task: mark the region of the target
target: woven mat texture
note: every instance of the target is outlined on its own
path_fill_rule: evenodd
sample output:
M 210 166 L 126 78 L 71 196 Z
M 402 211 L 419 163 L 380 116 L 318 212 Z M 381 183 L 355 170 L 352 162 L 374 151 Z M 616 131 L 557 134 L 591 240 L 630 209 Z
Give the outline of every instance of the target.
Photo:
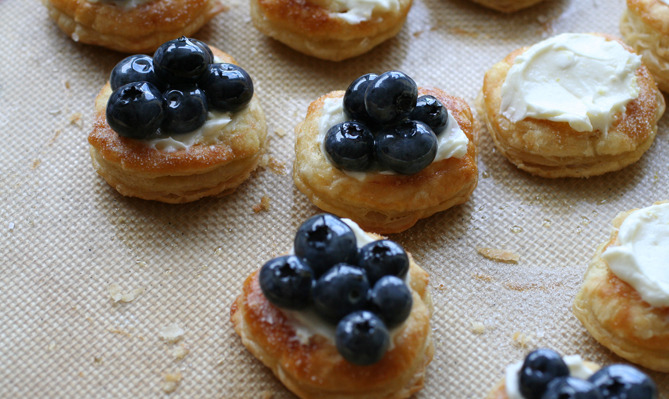
M 398 69 L 409 73 L 421 86 L 437 86 L 474 104 L 485 70 L 514 49 L 563 32 L 603 32 L 616 35 L 625 0 L 549 0 L 529 10 L 510 15 L 496 13 L 465 0 L 416 0 L 401 34 L 366 55 L 335 64 L 299 54 L 257 32 L 251 24 L 247 2 L 235 0 L 196 35 L 232 55 L 251 73 L 269 122 L 271 138 L 269 154 L 277 166 L 259 170 L 231 196 L 181 205 L 170 205 L 122 197 L 92 170 L 86 137 L 92 126 L 94 97 L 123 54 L 74 42 L 58 29 L 38 0 L 0 0 L 0 132 L 4 143 L 0 148 L 0 398 L 289 398 L 294 397 L 242 345 L 229 320 L 230 305 L 240 291 L 244 278 L 268 259 L 289 249 L 298 224 L 319 211 L 294 187 L 290 173 L 294 156 L 294 126 L 304 117 L 309 102 L 330 90 L 343 89 L 360 74 Z M 569 310 L 595 246 L 607 239 L 613 217 L 620 211 L 669 198 L 669 117 L 664 117 L 655 143 L 639 162 L 623 170 L 597 178 L 546 180 L 519 171 L 495 151 L 487 133 L 481 138 L 479 185 L 468 203 L 424 220 L 407 232 L 390 237 L 405 246 L 431 275 L 430 286 L 436 309 L 432 320 L 436 351 L 421 398 L 481 398 L 502 377 L 505 366 L 538 345 L 605 363 L 622 361 L 593 340 Z M 519 264 L 504 264 L 485 259 L 476 253 L 478 247 L 506 248 L 521 255 Z M 141 290 L 141 294 L 130 303 L 115 303 L 109 298 L 112 284 L 124 291 Z M 178 344 L 159 339 L 160 331 L 174 323 L 185 331 Z M 181 379 L 174 393 L 164 393 L 166 376 L 180 372 Z M 669 376 L 651 372 L 666 396 L 669 392 Z M 255 213 L 252 209 L 266 195 L 270 200 L 269 210 Z

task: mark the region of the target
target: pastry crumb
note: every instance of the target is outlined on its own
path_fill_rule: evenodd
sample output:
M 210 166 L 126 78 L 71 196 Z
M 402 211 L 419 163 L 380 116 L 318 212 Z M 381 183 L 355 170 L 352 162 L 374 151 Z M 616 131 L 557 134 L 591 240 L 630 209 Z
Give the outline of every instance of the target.
M 182 376 L 180 372 L 174 373 L 168 373 L 166 374 L 162 383 L 161 388 L 164 393 L 173 393 L 178 387 L 182 379 Z
M 270 206 L 270 199 L 267 195 L 263 195 L 261 199 L 260 203 L 254 205 L 252 209 L 254 213 L 258 213 L 260 212 L 269 210 Z
M 282 138 L 287 134 L 285 130 L 281 129 L 276 129 L 275 131 L 276 135 Z
M 60 129 L 56 129 L 53 136 L 50 140 L 48 144 L 50 146 L 55 143 L 55 142 L 62 132 L 62 130 Z
M 486 327 L 483 323 L 479 322 L 472 322 L 470 328 L 471 331 L 475 334 L 480 335 L 484 333 L 486 328 Z
M 514 345 L 521 348 L 527 348 L 531 342 L 532 340 L 532 336 L 519 331 L 514 333 L 512 337 Z
M 172 349 L 171 353 L 177 360 L 181 360 L 186 356 L 189 354 L 189 350 L 186 346 L 182 344 Z
M 34 170 L 41 164 L 41 160 L 37 159 L 36 159 L 32 162 L 31 169 Z
M 70 116 L 69 123 L 78 127 L 81 128 L 83 127 L 83 123 L 82 114 L 79 112 L 77 112 Z
M 486 258 L 496 261 L 507 263 L 518 263 L 520 256 L 517 254 L 510 251 L 492 248 L 477 248 L 477 252 Z
M 71 84 L 69 80 L 66 80 L 64 83 L 64 84 L 66 88 L 66 89 L 70 89 L 71 88 Z
M 132 338 L 132 334 L 131 333 L 120 328 L 114 327 L 112 327 L 107 329 L 107 331 L 108 331 L 115 334 L 122 335 L 127 337 Z
M 132 290 L 127 291 L 123 291 L 119 285 L 114 283 L 109 285 L 108 290 L 109 296 L 112 302 L 117 303 L 128 303 L 134 301 L 138 297 L 144 293 L 144 288 L 136 288 Z
M 286 167 L 284 163 L 279 161 L 272 157 L 268 160 L 268 168 L 276 174 L 281 175 L 285 175 L 286 173 L 285 167 L 286 169 Z
M 172 323 L 161 330 L 158 334 L 159 338 L 170 343 L 175 343 L 182 339 L 185 331 L 175 323 Z

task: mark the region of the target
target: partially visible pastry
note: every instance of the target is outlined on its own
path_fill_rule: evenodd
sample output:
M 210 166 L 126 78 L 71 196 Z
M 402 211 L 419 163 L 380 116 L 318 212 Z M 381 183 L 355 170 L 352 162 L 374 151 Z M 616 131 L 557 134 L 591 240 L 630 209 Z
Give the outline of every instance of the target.
M 152 53 L 163 43 L 180 36 L 193 34 L 217 14 L 226 9 L 221 0 L 42 0 L 50 15 L 61 29 L 75 41 L 109 48 L 113 50 L 129 53 Z
M 471 0 L 474 2 L 495 10 L 508 13 L 517 11 L 534 5 L 544 0 Z
M 259 31 L 302 53 L 326 60 L 337 61 L 361 55 L 394 36 L 401 30 L 413 0 L 308 0 L 304 1 L 288 0 L 251 0 L 251 17 L 254 24 Z
M 620 213 L 613 221 L 613 231 L 609 240 L 598 247 L 585 275 L 582 287 L 574 299 L 573 312 L 595 339 L 618 355 L 630 361 L 657 371 L 669 372 L 669 270 L 666 263 L 669 258 L 669 203 L 665 202 L 640 209 Z
M 669 92 L 669 0 L 627 0 L 627 7 L 620 21 L 620 28 L 624 41 L 642 56 L 644 62 L 654 77 L 660 89 L 665 92 Z
M 545 40 L 530 47 L 518 49 L 496 64 L 486 73 L 478 105 L 489 132 L 498 150 L 517 167 L 532 174 L 549 178 L 594 176 L 617 170 L 637 161 L 651 145 L 656 135 L 657 123 L 665 109 L 665 101 L 648 70 L 634 52 L 615 38 L 597 34 L 563 34 Z
M 467 201 L 476 186 L 478 174 L 476 165 L 478 128 L 467 103 L 438 89 L 420 88 L 406 75 L 396 70 L 379 75 L 373 74 L 363 75 L 351 84 L 346 92 L 334 91 L 319 98 L 310 105 L 305 120 L 296 127 L 296 158 L 293 169 L 293 176 L 296 187 L 321 209 L 353 220 L 367 230 L 383 234 L 400 232 L 411 227 L 419 220 Z
M 98 95 L 95 102 L 96 115 L 93 129 L 88 138 L 94 168 L 110 185 L 123 195 L 170 203 L 181 203 L 194 201 L 203 197 L 228 194 L 248 178 L 259 162 L 267 146 L 267 128 L 264 113 L 254 92 L 251 78 L 229 55 L 196 40 L 183 37 L 160 46 L 153 57 L 141 55 L 127 57 L 115 67 L 110 79 Z
M 309 218 L 298 230 L 291 254 L 272 259 L 246 279 L 241 294 L 231 306 L 231 320 L 245 347 L 274 373 L 283 384 L 300 398 L 326 399 L 345 398 L 356 399 L 407 398 L 422 389 L 427 366 L 432 359 L 434 351 L 430 321 L 433 310 L 428 285 L 428 276 L 398 244 L 364 232 L 352 221 L 323 214 Z

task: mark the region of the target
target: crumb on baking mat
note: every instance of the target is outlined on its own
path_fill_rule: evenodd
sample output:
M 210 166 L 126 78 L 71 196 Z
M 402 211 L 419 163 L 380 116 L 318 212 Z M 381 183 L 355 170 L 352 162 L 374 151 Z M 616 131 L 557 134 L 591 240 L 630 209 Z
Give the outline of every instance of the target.
M 164 378 L 161 384 L 161 388 L 164 393 L 173 393 L 178 387 L 182 379 L 182 375 L 179 371 L 175 373 L 169 373 L 165 374 Z
M 477 248 L 477 252 L 486 258 L 496 261 L 507 263 L 519 263 L 520 255 L 510 251 L 506 250 L 491 248 Z
M 525 348 L 529 347 L 534 337 L 530 334 L 526 334 L 522 332 L 518 331 L 513 334 L 512 338 L 513 342 L 514 345 L 520 348 Z
M 137 288 L 130 290 L 123 290 L 119 285 L 114 283 L 109 285 L 108 290 L 110 300 L 115 303 L 128 303 L 133 301 L 145 292 L 143 288 Z
M 470 330 L 475 334 L 480 335 L 484 333 L 485 333 L 486 327 L 483 323 L 476 321 L 475 321 L 471 323 Z
M 173 355 L 176 360 L 182 360 L 186 356 L 188 355 L 190 351 L 189 350 L 185 345 L 181 344 L 173 348 L 171 351 L 172 357 Z
M 172 323 L 161 330 L 158 334 L 160 339 L 170 343 L 175 343 L 182 339 L 185 331 L 175 323 Z
M 267 195 L 263 195 L 259 203 L 254 205 L 252 208 L 254 213 L 258 213 L 260 212 L 269 210 L 270 206 L 270 199 Z

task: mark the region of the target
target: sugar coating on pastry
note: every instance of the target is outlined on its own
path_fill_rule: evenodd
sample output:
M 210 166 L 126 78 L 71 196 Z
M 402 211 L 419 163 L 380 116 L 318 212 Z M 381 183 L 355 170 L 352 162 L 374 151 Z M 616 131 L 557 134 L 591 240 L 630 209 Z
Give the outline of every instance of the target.
M 65 33 L 77 42 L 96 45 L 127 53 L 151 53 L 163 43 L 180 36 L 188 36 L 196 32 L 213 17 L 226 9 L 221 0 L 119 0 L 115 1 L 97 0 L 41 0 L 47 8 L 50 16 Z
M 471 0 L 474 2 L 495 10 L 503 12 L 514 12 L 537 4 L 544 0 Z
M 608 36 L 595 34 L 562 34 L 539 43 L 529 48 L 518 49 L 496 64 L 486 73 L 482 90 L 477 105 L 496 146 L 504 156 L 521 169 L 543 177 L 588 177 L 620 169 L 638 160 L 653 142 L 657 129 L 657 123 L 665 109 L 664 99 L 647 69 L 633 52 L 618 40 Z
M 644 62 L 657 82 L 660 89 L 665 92 L 669 91 L 669 2 L 662 0 L 628 0 L 626 8 L 620 22 L 620 30 L 624 41 L 642 56 Z
M 478 126 L 464 100 L 446 94 L 438 89 L 419 88 L 419 96 L 432 95 L 441 101 L 455 121 L 458 129 L 467 139 L 464 154 L 461 148 L 463 141 L 444 152 L 450 155 L 434 161 L 421 171 L 412 175 L 401 175 L 382 171 L 360 172 L 348 172 L 339 169 L 332 164 L 322 150 L 320 123 L 325 111 L 326 102 L 333 104 L 344 96 L 344 91 L 335 91 L 321 97 L 310 104 L 305 120 L 296 127 L 296 158 L 293 168 L 293 178 L 296 185 L 317 207 L 342 217 L 351 218 L 366 230 L 381 233 L 395 233 L 408 229 L 419 220 L 467 201 L 477 184 L 478 174 L 476 162 L 478 134 Z
M 412 4 L 412 0 L 311 0 L 307 1 L 289 0 L 251 0 L 251 17 L 256 28 L 263 33 L 302 53 L 326 60 L 338 61 L 362 54 L 396 35 L 402 27 Z
M 669 306 L 664 305 L 669 299 L 669 278 L 666 271 L 651 259 L 653 254 L 661 256 L 669 240 L 668 227 L 662 221 L 666 221 L 669 213 L 666 201 L 645 209 L 622 212 L 613 221 L 613 229 L 610 239 L 598 247 L 585 275 L 583 284 L 574 301 L 573 312 L 595 339 L 618 355 L 630 361 L 658 371 L 669 372 Z M 649 299 L 658 306 L 650 304 L 644 298 Z M 619 271 L 612 271 L 612 266 Z
M 106 112 L 107 103 L 112 91 L 108 82 L 98 95 L 95 102 L 96 115 L 93 129 L 88 138 L 94 170 L 122 195 L 170 203 L 182 203 L 194 201 L 207 196 L 227 195 L 248 178 L 258 165 L 267 147 L 267 127 L 264 113 L 255 94 L 245 109 L 232 113 L 210 112 L 209 119 L 202 128 L 189 134 L 176 135 L 149 140 L 137 140 L 119 136 L 107 123 Z M 222 62 L 235 64 L 233 57 L 212 47 L 213 54 Z

